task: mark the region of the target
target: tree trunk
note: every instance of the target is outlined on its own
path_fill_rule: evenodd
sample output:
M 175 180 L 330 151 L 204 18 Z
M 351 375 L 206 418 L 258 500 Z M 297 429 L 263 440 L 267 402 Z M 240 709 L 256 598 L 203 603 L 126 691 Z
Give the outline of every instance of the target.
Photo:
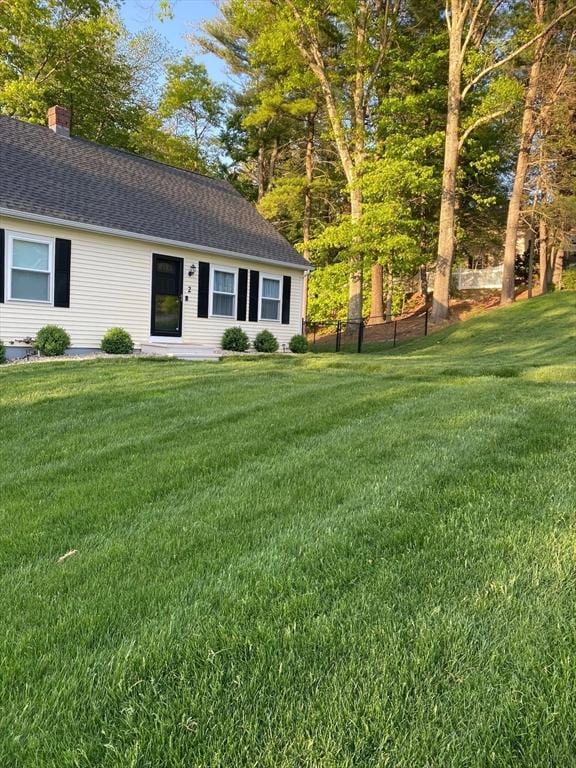
M 278 138 L 274 137 L 271 150 L 270 155 L 268 166 L 268 170 L 265 187 L 266 192 L 270 191 L 274 179 L 279 152 L 279 145 Z
M 393 290 L 393 275 L 391 270 L 389 268 L 388 272 L 388 276 L 386 298 L 386 321 L 392 321 L 392 312 Z
M 529 261 L 528 268 L 528 298 L 532 298 L 533 292 L 533 282 L 534 260 L 534 238 L 531 232 L 531 236 L 529 242 L 529 253 L 528 257 Z
M 548 290 L 550 279 L 550 273 L 548 255 L 548 225 L 545 219 L 541 217 L 539 224 L 539 258 L 540 280 L 540 293 L 544 295 Z
M 357 57 L 354 84 L 352 91 L 353 105 L 352 117 L 353 139 L 353 164 L 352 173 L 348 178 L 350 186 L 351 216 L 351 221 L 353 225 L 359 224 L 362 216 L 362 190 L 359 184 L 359 173 L 364 160 L 365 148 L 365 71 L 362 52 L 366 37 L 366 26 L 368 15 L 366 0 L 356 0 L 356 31 Z M 362 243 L 357 235 L 355 251 L 361 254 L 353 257 L 349 289 L 349 319 L 355 321 L 361 321 L 363 312 L 363 256 L 361 252 Z
M 306 184 L 304 198 L 303 227 L 303 256 L 309 260 L 310 256 L 309 242 L 311 238 L 312 198 L 312 186 L 314 170 L 314 152 L 315 122 L 316 112 L 307 115 L 306 122 L 306 143 L 305 164 Z M 305 320 L 307 316 L 308 294 L 308 271 L 304 274 L 302 315 Z
M 554 286 L 556 290 L 560 290 L 562 285 L 562 280 L 564 260 L 564 250 L 562 246 L 557 249 L 553 266 L 553 274 L 552 281 Z
M 455 251 L 456 199 L 457 172 L 458 168 L 461 98 L 461 50 L 462 42 L 458 24 L 459 19 L 453 16 L 450 45 L 447 114 L 441 203 L 439 224 L 438 253 L 435 274 L 431 320 L 434 324 L 447 318 L 448 310 L 450 275 Z
M 310 256 L 309 243 L 311 236 L 312 202 L 312 188 L 314 169 L 314 150 L 315 122 L 316 112 L 307 114 L 306 121 L 306 141 L 305 164 L 306 185 L 304 195 L 303 228 L 303 254 L 308 260 Z
M 361 256 L 355 255 L 351 258 L 349 285 L 348 316 L 348 320 L 354 322 L 360 322 L 362 318 L 363 275 L 362 260 Z M 350 192 L 351 212 L 351 220 L 353 224 L 358 224 L 361 218 L 362 212 L 362 195 L 361 191 L 357 186 L 353 186 Z
M 258 203 L 264 195 L 266 190 L 265 169 L 266 162 L 264 142 L 260 137 L 260 140 L 258 149 L 257 170 L 257 175 Z
M 419 248 L 421 263 L 419 267 L 418 282 L 419 291 L 422 296 L 427 304 L 428 283 L 427 274 L 427 264 L 428 260 L 426 251 L 427 247 L 427 230 L 426 226 L 425 199 L 422 194 L 419 201 L 420 217 L 420 221 Z
M 371 272 L 371 312 L 369 320 L 369 324 L 376 324 L 384 322 L 384 308 L 383 285 L 383 265 L 377 262 L 372 265 Z
M 546 46 L 547 38 L 541 38 L 536 45 L 534 59 L 530 69 L 529 81 L 526 93 L 522 121 L 520 143 L 513 186 L 508 208 L 503 268 L 503 279 L 501 295 L 501 304 L 506 304 L 514 301 L 514 272 L 519 225 L 524 188 L 529 162 L 529 155 L 536 128 L 536 119 L 535 104 L 539 90 L 542 60 Z
M 428 304 L 428 272 L 427 263 L 419 265 L 418 284 L 420 293 L 423 298 L 426 305 Z

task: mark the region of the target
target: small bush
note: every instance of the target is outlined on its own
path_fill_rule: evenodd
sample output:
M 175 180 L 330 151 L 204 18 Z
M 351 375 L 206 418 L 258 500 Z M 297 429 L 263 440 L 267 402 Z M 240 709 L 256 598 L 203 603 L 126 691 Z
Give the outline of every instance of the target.
M 300 354 L 308 352 L 309 346 L 306 336 L 301 334 L 297 334 L 290 339 L 289 346 L 290 351 Z
M 67 332 L 59 326 L 53 325 L 47 325 L 38 331 L 34 343 L 34 347 L 44 355 L 49 356 L 54 356 L 63 355 L 66 350 L 70 345 L 70 338 Z
M 561 286 L 562 290 L 576 290 L 576 265 L 570 267 L 564 271 L 562 275 Z
M 2 342 L 0 342 L 0 364 L 6 361 L 6 357 L 5 347 Z
M 254 347 L 258 352 L 271 353 L 276 352 L 279 346 L 278 341 L 272 333 L 266 330 L 264 330 L 257 334 L 254 343 Z
M 230 351 L 243 352 L 247 350 L 249 346 L 249 340 L 247 334 L 239 327 L 233 327 L 226 329 L 222 337 L 221 343 L 222 349 Z
M 101 342 L 101 349 L 108 354 L 128 354 L 132 353 L 134 346 L 131 335 L 125 330 L 119 327 L 113 327 L 106 332 Z

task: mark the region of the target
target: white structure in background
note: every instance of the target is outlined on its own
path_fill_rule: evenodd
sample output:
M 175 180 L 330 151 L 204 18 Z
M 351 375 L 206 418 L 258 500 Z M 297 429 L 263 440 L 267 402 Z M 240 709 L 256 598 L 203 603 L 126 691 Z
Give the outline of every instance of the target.
M 503 276 L 503 264 L 495 267 L 490 267 L 482 269 L 474 269 L 460 268 L 455 271 L 455 278 L 456 276 L 458 290 L 495 289 L 501 289 Z
M 502 285 L 503 269 L 503 265 L 493 267 L 489 267 L 482 269 L 477 269 L 459 268 L 454 271 L 453 276 L 458 290 L 500 289 Z M 435 270 L 430 270 L 427 274 L 428 286 L 428 290 L 432 291 L 434 286 Z

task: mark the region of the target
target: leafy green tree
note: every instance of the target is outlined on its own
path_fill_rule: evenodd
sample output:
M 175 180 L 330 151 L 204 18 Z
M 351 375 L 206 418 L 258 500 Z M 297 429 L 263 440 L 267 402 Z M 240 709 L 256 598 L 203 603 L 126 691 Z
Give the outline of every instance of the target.
M 162 62 L 163 78 L 157 76 L 156 81 L 163 80 L 162 84 L 152 98 L 145 96 L 146 109 L 131 137 L 131 148 L 135 151 L 161 161 L 186 169 L 217 174 L 219 169 L 217 134 L 220 123 L 224 119 L 225 89 L 211 81 L 204 65 L 195 63 L 190 57 L 186 56 L 175 62 L 166 57 Z
M 144 112 L 130 138 L 130 149 L 139 154 L 183 169 L 201 172 L 206 172 L 209 168 L 206 155 L 200 146 L 193 141 L 189 136 L 172 131 L 157 112 Z
M 206 68 L 203 64 L 196 63 L 188 56 L 184 56 L 180 61 L 168 63 L 166 70 L 166 81 L 159 104 L 159 115 L 171 123 L 175 134 L 188 136 L 198 148 L 208 140 L 212 132 L 218 127 L 223 116 L 223 103 L 226 95 L 224 87 L 216 84 L 209 78 Z
M 324 322 L 345 319 L 347 314 L 348 286 L 349 268 L 347 262 L 339 261 L 315 270 L 311 273 L 308 279 L 308 307 L 307 318 L 312 321 Z
M 72 109 L 73 134 L 105 144 L 126 149 L 185 168 L 205 170 L 216 165 L 211 154 L 213 134 L 222 117 L 224 93 L 222 88 L 211 83 L 204 68 L 186 57 L 179 61 L 170 61 L 167 45 L 159 35 L 147 32 L 130 37 L 120 21 L 113 0 L 6 0 L 0 4 L 0 108 L 3 113 L 41 124 L 45 123 L 48 108 L 57 102 Z
M 0 5 L 0 108 L 3 113 L 36 123 L 45 123 L 47 109 L 56 102 L 68 106 L 73 112 L 74 132 L 83 137 L 116 146 L 129 147 L 130 134 L 140 119 L 143 110 L 133 98 L 132 71 L 128 59 L 119 49 L 124 32 L 111 3 L 106 0 L 4 0 Z

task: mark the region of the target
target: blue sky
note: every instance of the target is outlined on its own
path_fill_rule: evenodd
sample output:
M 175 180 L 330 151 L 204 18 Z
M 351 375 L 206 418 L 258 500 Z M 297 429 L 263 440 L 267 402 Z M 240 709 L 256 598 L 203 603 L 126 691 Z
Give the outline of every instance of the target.
M 185 38 L 186 35 L 198 31 L 202 22 L 219 14 L 214 0 L 172 0 L 173 18 L 160 21 L 157 16 L 158 4 L 157 0 L 124 0 L 121 9 L 121 16 L 128 30 L 133 33 L 152 28 L 164 36 L 173 48 L 182 52 L 191 53 L 196 61 L 200 61 L 205 64 L 212 79 L 219 82 L 225 82 L 227 78 L 223 63 L 217 58 L 211 55 L 206 55 L 193 50 Z

